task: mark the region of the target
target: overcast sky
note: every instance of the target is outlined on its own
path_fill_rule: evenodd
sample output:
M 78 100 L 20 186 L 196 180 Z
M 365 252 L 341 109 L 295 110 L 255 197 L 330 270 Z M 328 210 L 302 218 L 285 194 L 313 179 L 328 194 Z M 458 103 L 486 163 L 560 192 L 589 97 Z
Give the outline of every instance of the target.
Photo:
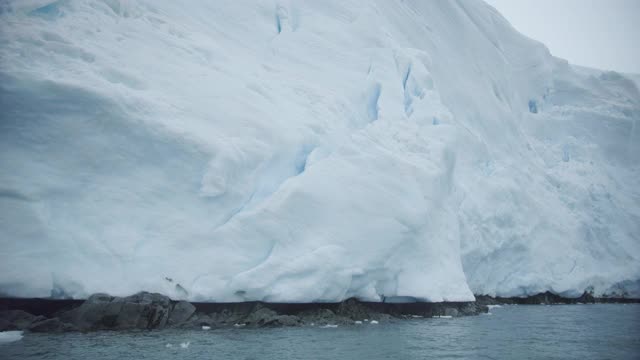
M 555 56 L 567 59 L 571 63 L 585 66 L 640 74 L 640 0 L 485 0 L 499 11 L 520 32 L 545 44 Z

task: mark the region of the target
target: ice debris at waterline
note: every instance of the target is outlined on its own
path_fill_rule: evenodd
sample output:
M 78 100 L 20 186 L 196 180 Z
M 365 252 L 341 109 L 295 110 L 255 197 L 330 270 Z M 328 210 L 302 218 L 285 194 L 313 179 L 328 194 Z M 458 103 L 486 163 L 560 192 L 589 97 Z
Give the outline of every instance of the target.
M 373 301 L 470 301 L 475 294 L 514 296 L 550 292 L 577 297 L 586 290 L 640 297 L 640 126 L 640 96 L 636 85 L 623 74 L 574 67 L 550 54 L 546 47 L 517 33 L 497 11 L 481 1 L 355 0 L 298 1 L 246 0 L 220 2 L 155 0 L 109 1 L 98 0 L 38 1 L 3 0 L 0 6 L 0 196 L 0 293 L 10 296 L 84 298 L 98 291 L 124 296 L 144 289 L 191 301 L 327 302 L 353 297 Z
M 13 331 L 0 331 L 0 344 L 2 343 L 6 343 L 18 341 L 22 339 L 23 337 L 23 331 L 11 330 Z

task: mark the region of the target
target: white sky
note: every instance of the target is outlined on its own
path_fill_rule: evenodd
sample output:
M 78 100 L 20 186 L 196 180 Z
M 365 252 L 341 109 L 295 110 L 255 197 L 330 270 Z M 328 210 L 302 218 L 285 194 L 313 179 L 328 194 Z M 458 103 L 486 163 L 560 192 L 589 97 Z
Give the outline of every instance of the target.
M 554 55 L 568 60 L 574 64 L 622 72 L 640 73 L 640 0 L 485 0 L 494 7 L 517 29 L 522 33 L 545 44 Z

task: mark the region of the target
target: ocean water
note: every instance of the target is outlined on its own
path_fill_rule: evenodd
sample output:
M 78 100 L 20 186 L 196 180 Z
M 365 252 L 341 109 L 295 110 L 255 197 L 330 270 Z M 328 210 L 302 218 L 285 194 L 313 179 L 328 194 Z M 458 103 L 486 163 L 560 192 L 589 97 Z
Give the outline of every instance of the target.
M 447 359 L 640 359 L 640 304 L 598 304 L 594 305 L 553 305 L 505 306 L 492 309 L 489 315 L 448 319 L 414 319 L 328 328 L 313 327 L 250 329 L 240 328 L 188 331 L 178 330 L 57 334 L 26 334 L 21 341 L 0 345 L 0 358 L 9 359 L 212 359 Z

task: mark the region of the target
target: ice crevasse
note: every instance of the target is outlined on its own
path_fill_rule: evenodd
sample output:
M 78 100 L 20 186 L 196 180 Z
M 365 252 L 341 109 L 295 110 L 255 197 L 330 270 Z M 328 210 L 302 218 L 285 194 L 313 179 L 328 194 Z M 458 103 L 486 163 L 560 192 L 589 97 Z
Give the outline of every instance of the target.
M 0 294 L 7 296 L 83 297 L 98 291 L 122 296 L 141 290 L 156 291 L 178 298 L 203 301 L 336 301 L 350 297 L 374 301 L 466 301 L 478 294 L 521 296 L 546 291 L 574 297 L 586 290 L 599 294 L 640 295 L 640 96 L 637 85 L 625 74 L 577 67 L 552 56 L 545 46 L 518 33 L 496 10 L 479 0 L 440 1 L 400 0 L 201 1 L 139 0 L 1 0 L 0 13 Z

